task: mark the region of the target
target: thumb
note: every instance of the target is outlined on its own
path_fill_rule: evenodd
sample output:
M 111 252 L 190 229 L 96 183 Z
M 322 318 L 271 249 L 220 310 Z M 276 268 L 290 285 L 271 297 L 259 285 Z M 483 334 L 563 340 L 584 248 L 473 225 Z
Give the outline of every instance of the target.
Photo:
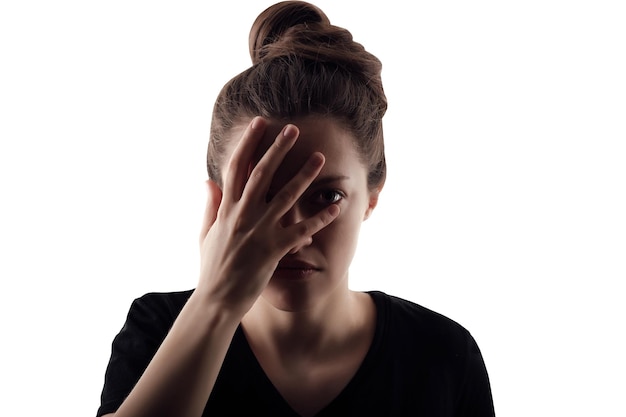
M 200 244 L 202 244 L 208 232 L 214 223 L 217 217 L 217 213 L 222 199 L 222 192 L 218 185 L 212 180 L 206 180 L 207 188 L 207 201 L 202 225 L 200 235 Z

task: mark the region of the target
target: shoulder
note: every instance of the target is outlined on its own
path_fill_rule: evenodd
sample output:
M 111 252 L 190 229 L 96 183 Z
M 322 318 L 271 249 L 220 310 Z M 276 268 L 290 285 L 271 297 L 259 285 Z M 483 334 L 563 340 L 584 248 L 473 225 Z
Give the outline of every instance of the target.
M 470 348 L 474 341 L 469 331 L 456 321 L 440 313 L 427 308 L 416 303 L 402 298 L 377 291 L 370 292 L 380 310 L 379 317 L 390 338 L 399 340 L 407 344 L 419 344 L 421 348 L 456 355 Z
M 410 301 L 380 292 L 370 292 L 379 310 L 378 319 L 380 362 L 390 369 L 394 369 L 394 395 L 399 391 L 405 392 L 407 397 L 415 396 L 424 400 L 432 410 L 439 409 L 443 405 L 456 408 L 455 415 L 494 416 L 489 379 L 484 362 L 476 341 L 466 328 L 451 318 Z
M 131 309 L 135 308 L 136 309 L 148 308 L 153 309 L 165 309 L 176 313 L 180 311 L 187 301 L 193 292 L 193 290 L 184 290 L 186 291 L 166 292 L 149 292 L 135 299 L 131 305 Z
M 414 327 L 444 329 L 449 331 L 464 332 L 468 332 L 463 326 L 454 320 L 440 313 L 427 308 L 412 301 L 382 292 L 378 291 L 373 291 L 369 293 L 374 299 L 377 305 L 383 308 L 386 312 L 394 321 Z
M 123 328 L 138 328 L 146 330 L 152 329 L 158 332 L 167 332 L 184 306 L 190 296 L 194 290 L 185 290 L 187 291 L 167 292 L 151 292 L 134 299 L 129 309 L 126 322 Z

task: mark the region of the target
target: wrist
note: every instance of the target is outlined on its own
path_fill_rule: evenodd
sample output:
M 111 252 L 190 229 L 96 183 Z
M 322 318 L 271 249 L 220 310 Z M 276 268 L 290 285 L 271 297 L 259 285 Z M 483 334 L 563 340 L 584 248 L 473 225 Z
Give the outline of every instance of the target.
M 250 307 L 246 307 L 244 303 L 231 301 L 223 298 L 213 292 L 197 287 L 188 300 L 189 308 L 193 310 L 202 317 L 209 321 L 205 324 L 210 327 L 223 326 L 237 327 L 245 314 Z

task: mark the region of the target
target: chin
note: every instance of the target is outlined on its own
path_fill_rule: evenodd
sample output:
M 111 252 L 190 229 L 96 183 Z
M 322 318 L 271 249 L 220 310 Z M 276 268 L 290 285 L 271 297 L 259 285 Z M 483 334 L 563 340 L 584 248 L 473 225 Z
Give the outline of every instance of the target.
M 347 290 L 347 273 L 343 279 L 332 279 L 327 276 L 314 275 L 303 279 L 282 279 L 277 277 L 273 277 L 262 294 L 262 298 L 273 307 L 281 311 L 297 313 L 308 311 L 327 303 L 331 299 L 341 294 L 343 286 Z
M 272 279 L 262 295 L 263 299 L 275 308 L 282 311 L 289 312 L 303 312 L 309 310 L 319 303 L 324 296 L 318 285 L 313 285 L 320 283 L 287 282 L 281 280 L 277 283 Z

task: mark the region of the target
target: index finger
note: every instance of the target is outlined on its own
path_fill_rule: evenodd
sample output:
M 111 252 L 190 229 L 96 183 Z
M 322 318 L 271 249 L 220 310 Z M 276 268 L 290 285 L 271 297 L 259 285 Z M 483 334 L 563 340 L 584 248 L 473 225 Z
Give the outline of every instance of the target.
M 250 122 L 234 150 L 228 163 L 223 186 L 223 192 L 224 200 L 229 201 L 238 201 L 241 197 L 249 175 L 250 167 L 254 154 L 265 131 L 267 123 L 262 117 L 257 116 Z

